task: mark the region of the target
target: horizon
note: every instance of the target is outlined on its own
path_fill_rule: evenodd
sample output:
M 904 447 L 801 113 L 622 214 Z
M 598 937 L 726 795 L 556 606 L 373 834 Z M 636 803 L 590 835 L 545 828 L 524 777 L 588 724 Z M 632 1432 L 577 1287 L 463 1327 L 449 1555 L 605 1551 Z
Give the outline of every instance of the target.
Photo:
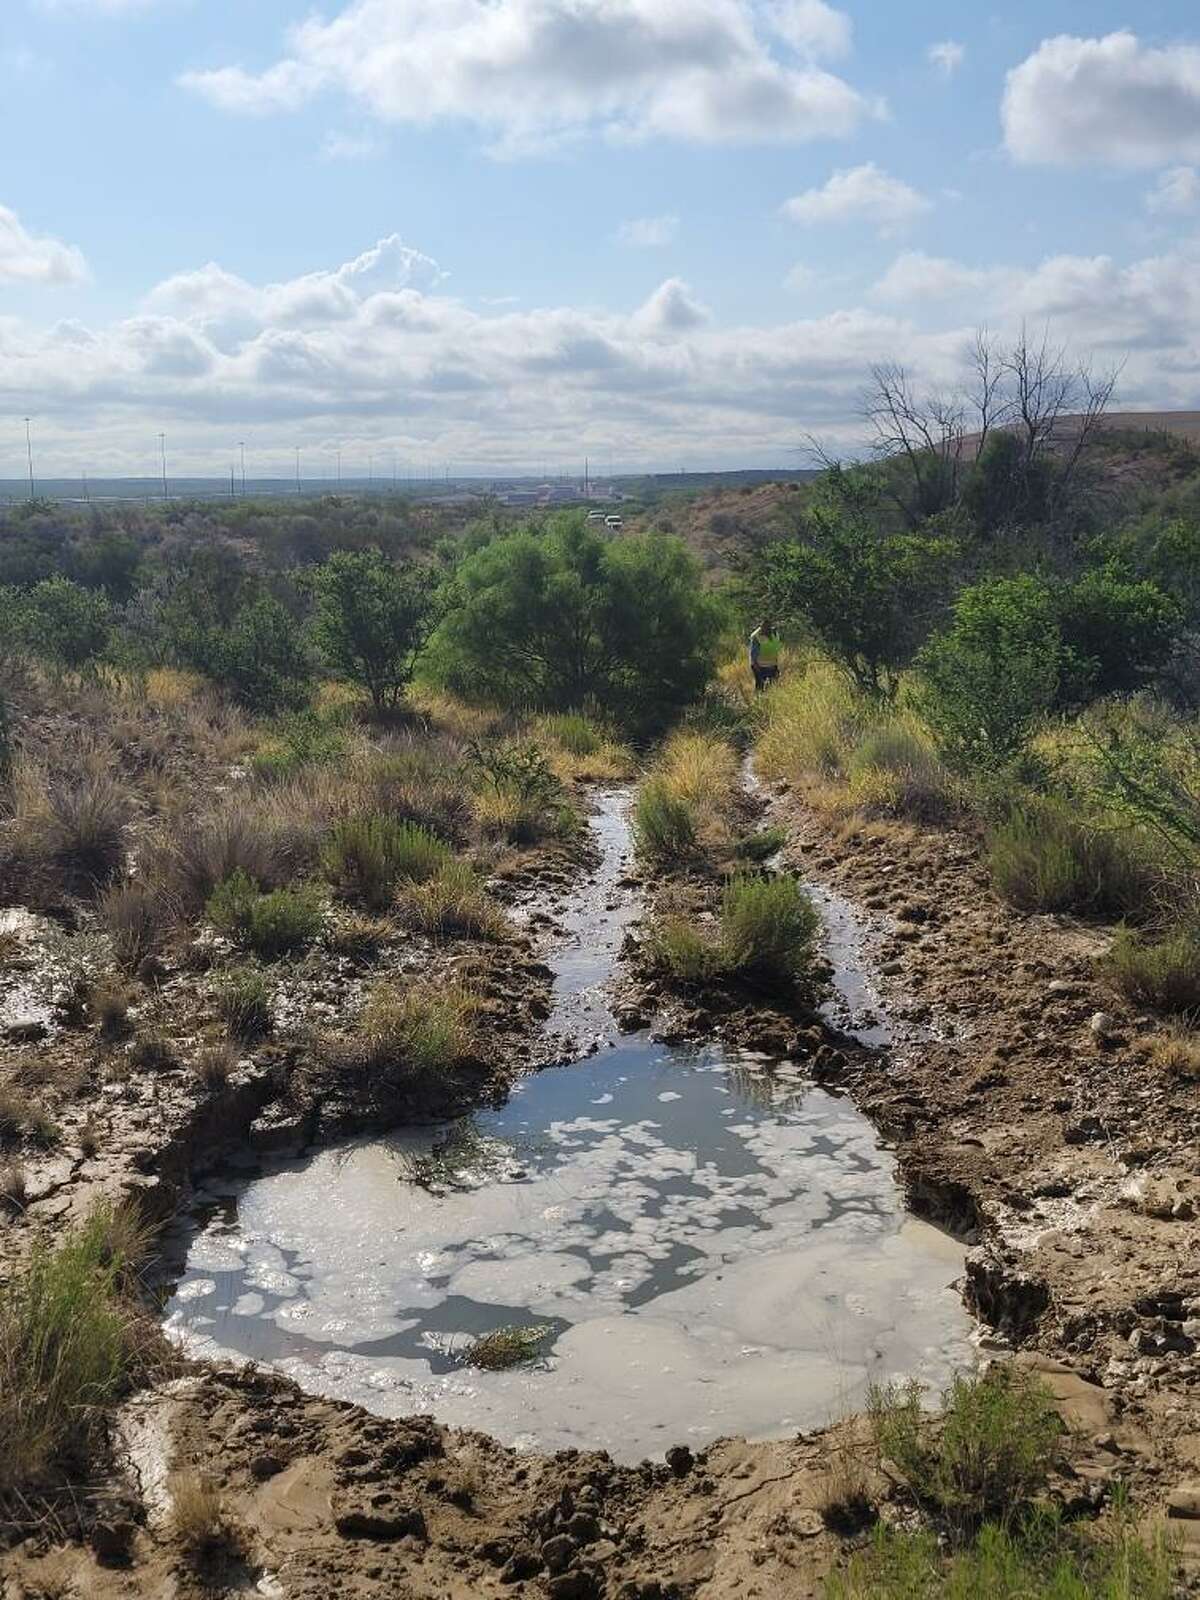
M 26 416 L 37 461 L 63 475 L 157 480 L 164 434 L 170 476 L 222 479 L 244 443 L 256 478 L 290 479 L 295 448 L 314 463 L 379 461 L 379 472 L 506 478 L 573 473 L 588 454 L 600 473 L 748 470 L 799 458 L 808 433 L 845 456 L 862 447 L 858 399 L 872 363 L 903 360 L 924 386 L 954 383 L 976 325 L 1004 335 L 1025 320 L 1103 366 L 1124 362 L 1115 408 L 1157 410 L 1199 406 L 1200 30 L 1183 0 L 1143 5 L 1136 33 L 1112 0 L 1097 0 L 1081 29 L 1074 6 L 1018 0 L 1001 17 L 927 0 L 880 14 L 862 0 L 701 0 L 685 14 L 664 0 L 471 0 L 432 10 L 421 0 L 326 0 L 318 15 L 296 0 L 15 0 L 0 52 L 11 148 L 30 153 L 0 173 L 0 480 L 26 477 Z

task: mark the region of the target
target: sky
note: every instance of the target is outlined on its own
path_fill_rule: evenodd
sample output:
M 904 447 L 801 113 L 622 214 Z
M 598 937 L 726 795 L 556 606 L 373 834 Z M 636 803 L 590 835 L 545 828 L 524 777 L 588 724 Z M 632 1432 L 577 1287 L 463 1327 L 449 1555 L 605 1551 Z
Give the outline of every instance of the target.
M 27 415 L 40 473 L 155 474 L 163 433 L 173 474 L 225 474 L 244 441 L 250 475 L 290 472 L 299 447 L 306 477 L 330 472 L 340 449 L 346 474 L 580 472 L 585 454 L 599 472 L 805 465 L 808 437 L 843 455 L 862 447 L 861 396 L 873 362 L 901 361 L 929 389 L 954 385 L 977 327 L 1005 336 L 1025 324 L 1101 367 L 1121 364 L 1116 403 L 1129 409 L 1200 408 L 1200 17 L 1194 0 L 1008 0 L 994 7 L 936 0 L 305 0 L 0 0 L 0 479 L 24 473 Z

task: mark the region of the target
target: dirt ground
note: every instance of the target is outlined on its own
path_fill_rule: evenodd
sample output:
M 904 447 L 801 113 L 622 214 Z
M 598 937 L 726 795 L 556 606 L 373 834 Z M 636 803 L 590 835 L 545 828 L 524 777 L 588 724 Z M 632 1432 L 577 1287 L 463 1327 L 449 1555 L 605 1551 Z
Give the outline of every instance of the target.
M 962 834 L 834 824 L 791 795 L 771 797 L 771 812 L 789 830 L 785 858 L 813 883 L 831 885 L 866 916 L 866 949 L 894 1035 L 890 1049 L 863 1050 L 813 1014 L 768 1014 L 762 1007 L 631 982 L 619 1012 L 631 1028 L 653 1012 L 667 1037 L 723 1027 L 742 1041 L 808 1059 L 823 1086 L 851 1094 L 892 1142 L 914 1209 L 972 1243 L 964 1294 L 984 1325 L 983 1350 L 1015 1350 L 1046 1377 L 1072 1430 L 1062 1498 L 1089 1507 L 1122 1478 L 1151 1515 L 1169 1514 L 1184 1555 L 1200 1554 L 1200 1220 L 1200 1085 L 1165 1080 L 1148 1055 L 1156 1023 L 1124 1009 L 1093 975 L 1106 931 L 1010 911 L 991 894 L 974 841 Z M 819 1596 L 822 1576 L 862 1531 L 830 1528 L 822 1514 L 839 1460 L 860 1450 L 850 1430 L 763 1444 L 726 1440 L 695 1456 L 680 1447 L 663 1462 L 627 1469 L 598 1454 L 526 1455 L 422 1419 L 388 1421 L 308 1395 L 271 1373 L 195 1368 L 133 1398 L 115 1423 L 113 1482 L 105 1488 L 86 1546 L 34 1537 L 0 1558 L 5 1600 L 241 1593 L 304 1599 L 335 1593 L 419 1600 L 511 1594 L 537 1600 L 721 1600 Z M 159 1214 L 172 1210 L 209 1132 L 226 1139 L 235 1110 L 250 1131 L 276 1117 L 281 1138 L 293 1130 L 270 1063 L 229 1087 L 230 1101 L 166 1126 L 181 1130 L 162 1144 L 163 1106 L 115 1097 L 112 1128 L 128 1128 L 126 1154 L 110 1161 L 105 1185 L 160 1191 Z M 221 1488 L 227 1537 L 189 1555 L 170 1519 L 172 1473 L 209 1477 Z M 497 1015 L 515 1009 L 512 1062 L 544 997 L 545 970 L 526 949 L 522 976 L 497 972 Z M 31 1214 L 65 1218 L 83 1207 L 77 1175 L 47 1173 Z M 902 1514 L 886 1480 L 872 1484 L 885 1516 Z

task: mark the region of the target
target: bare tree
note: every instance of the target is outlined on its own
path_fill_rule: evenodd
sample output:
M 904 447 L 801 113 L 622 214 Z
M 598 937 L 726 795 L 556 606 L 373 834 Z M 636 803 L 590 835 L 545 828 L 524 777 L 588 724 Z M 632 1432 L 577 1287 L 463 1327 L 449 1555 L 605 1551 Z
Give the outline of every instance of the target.
M 1120 368 L 1095 375 L 1090 364 L 1073 362 L 1065 346 L 1052 344 L 1047 329 L 1039 340 L 1030 338 L 1024 326 L 1010 347 L 1002 347 L 985 329 L 976 331 L 968 359 L 969 375 L 956 390 L 919 392 L 909 370 L 894 362 L 873 366 L 861 413 L 871 429 L 870 449 L 877 458 L 902 461 L 907 469 L 888 488 L 910 526 L 959 502 L 966 481 L 965 467 L 978 458 L 996 432 L 1008 432 L 1019 442 L 1018 471 L 1022 483 L 1029 485 L 1042 458 L 1052 453 L 1057 464 L 1051 500 L 1056 507 L 1070 491 L 1078 468 L 1107 411 Z

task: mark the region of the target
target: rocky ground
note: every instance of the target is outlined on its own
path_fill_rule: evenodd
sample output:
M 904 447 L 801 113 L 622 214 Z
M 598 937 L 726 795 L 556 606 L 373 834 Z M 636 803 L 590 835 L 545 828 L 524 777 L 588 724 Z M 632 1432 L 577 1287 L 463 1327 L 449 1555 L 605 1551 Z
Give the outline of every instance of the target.
M 965 1294 L 987 1328 L 985 1348 L 1015 1349 L 1046 1376 L 1072 1429 L 1063 1498 L 1090 1506 L 1118 1476 L 1153 1514 L 1170 1513 L 1185 1555 L 1200 1524 L 1200 1291 L 1197 1134 L 1200 1085 L 1165 1080 L 1148 1051 L 1157 1023 L 1124 1010 L 1093 975 L 1105 931 L 1009 911 L 990 893 L 974 841 L 962 834 L 834 824 L 786 795 L 771 802 L 790 834 L 785 858 L 811 882 L 835 888 L 859 909 L 892 1039 L 888 1049 L 863 1049 L 810 1009 L 767 1014 L 752 996 L 680 995 L 642 982 L 622 997 L 628 1026 L 653 1010 L 665 1035 L 713 1031 L 805 1056 L 824 1085 L 849 1092 L 893 1142 L 914 1208 L 972 1242 Z M 528 1456 L 421 1419 L 393 1422 L 307 1395 L 272 1374 L 201 1369 L 175 1376 L 127 1403 L 114 1429 L 114 1479 L 96 1500 L 88 1542 L 56 1545 L 49 1527 L 0 1558 L 8 1600 L 93 1595 L 108 1599 L 205 1592 L 408 1597 L 527 1595 L 533 1600 L 667 1600 L 818 1596 L 823 1574 L 861 1530 L 827 1525 L 831 1478 L 848 1441 L 817 1434 L 765 1445 L 730 1441 L 631 1470 L 598 1455 Z M 30 1216 L 59 1221 L 84 1209 L 89 1193 L 151 1191 L 159 1215 L 170 1211 L 201 1155 L 235 1139 L 329 1138 L 341 1126 L 295 1062 L 267 1058 L 240 1073 L 219 1101 L 129 1078 L 113 1092 L 105 1161 L 69 1153 L 35 1174 Z M 512 1023 L 510 1064 L 477 1087 L 499 1093 L 545 1000 L 546 970 L 531 948 L 495 972 L 497 1016 Z M 212 1478 L 224 1499 L 219 1537 L 189 1550 L 170 1516 L 172 1473 Z M 875 1482 L 885 1516 L 903 1512 L 886 1481 Z

